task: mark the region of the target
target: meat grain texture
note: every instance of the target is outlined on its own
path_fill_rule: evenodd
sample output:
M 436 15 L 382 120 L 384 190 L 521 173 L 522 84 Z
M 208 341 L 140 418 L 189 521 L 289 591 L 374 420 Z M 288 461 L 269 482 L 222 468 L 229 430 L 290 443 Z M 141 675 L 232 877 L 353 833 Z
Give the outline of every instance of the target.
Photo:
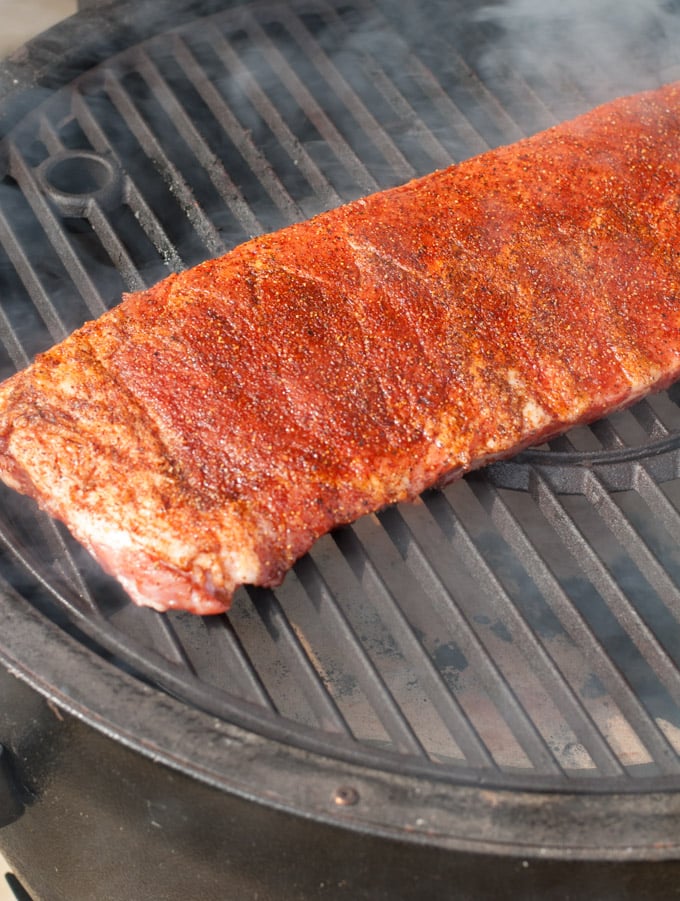
M 0 387 L 0 476 L 64 523 L 139 604 L 204 613 L 223 612 L 241 583 L 274 586 L 320 535 L 369 511 L 417 496 L 422 490 L 625 405 L 680 376 L 680 84 L 616 101 L 538 135 L 248 242 L 228 253 L 132 295 L 97 321 L 90 322 Z

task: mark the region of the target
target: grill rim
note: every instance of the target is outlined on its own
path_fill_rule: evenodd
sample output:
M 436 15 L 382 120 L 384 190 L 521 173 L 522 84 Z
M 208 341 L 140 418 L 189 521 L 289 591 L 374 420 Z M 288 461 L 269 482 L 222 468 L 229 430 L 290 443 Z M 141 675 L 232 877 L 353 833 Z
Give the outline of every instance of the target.
M 54 91 L 68 83 L 75 77 L 128 48 L 133 43 L 152 37 L 167 24 L 164 4 L 139 4 L 126 0 L 91 0 L 82 4 L 76 13 L 31 39 L 0 62 L 0 142 L 28 110 L 34 107 L 46 90 Z M 174 29 L 200 15 L 207 15 L 229 8 L 247 5 L 248 0 L 173 0 Z
M 680 851 L 680 791 L 589 793 L 500 790 L 484 785 L 452 785 L 436 779 L 390 772 L 314 753 L 245 730 L 191 707 L 123 672 L 91 652 L 39 614 L 10 587 L 0 590 L 0 615 L 6 628 L 0 640 L 0 661 L 8 671 L 58 707 L 117 742 L 157 762 L 217 789 L 256 803 L 362 833 L 450 850 L 558 860 L 607 861 L 658 861 L 675 859 Z M 355 791 L 359 803 L 344 806 L 334 799 L 349 786 Z M 75 666 L 81 678 L 71 681 Z M 134 733 L 140 723 L 142 735 Z M 49 660 L 43 651 L 49 645 Z

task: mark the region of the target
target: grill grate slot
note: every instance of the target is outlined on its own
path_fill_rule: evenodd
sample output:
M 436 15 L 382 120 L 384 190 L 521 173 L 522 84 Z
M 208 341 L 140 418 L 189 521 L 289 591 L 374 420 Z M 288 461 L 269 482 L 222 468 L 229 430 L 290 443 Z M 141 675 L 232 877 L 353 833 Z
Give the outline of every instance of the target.
M 170 139 L 167 129 L 177 132 L 193 156 L 184 165 L 184 170 L 189 173 L 198 162 L 198 170 L 194 172 L 192 191 L 202 210 L 210 211 L 213 205 L 210 199 L 214 189 L 242 227 L 245 235 L 252 235 L 261 231 L 261 226 L 239 189 L 228 175 L 226 170 L 197 127 L 156 63 L 149 55 L 140 50 L 137 69 L 154 95 L 154 109 L 162 108 L 168 118 L 158 127 L 160 143 L 167 147 L 179 143 Z M 201 182 L 203 173 L 207 177 L 205 187 Z M 222 241 L 216 246 L 218 250 L 223 249 Z
M 375 663 L 367 642 L 359 638 L 347 611 L 347 580 L 334 572 L 341 563 L 333 552 L 333 543 L 324 540 L 320 547 L 296 564 L 295 573 L 303 590 L 295 601 L 287 598 L 286 609 L 290 610 L 305 638 L 307 646 L 311 647 L 327 688 L 336 699 L 337 704 L 365 735 L 384 735 L 379 740 L 407 754 L 424 755 L 424 750 L 410 723 L 405 709 L 396 702 L 381 671 Z M 328 581 L 335 582 L 334 589 L 329 588 Z M 326 558 L 317 564 L 320 555 Z M 331 644 L 328 636 L 334 636 Z
M 289 92 L 291 100 L 275 105 L 249 68 L 246 60 L 242 60 L 226 38 L 215 28 L 209 29 L 207 35 L 216 58 L 221 60 L 230 79 L 238 84 L 260 120 L 279 144 L 288 163 L 283 170 L 288 171 L 291 165 L 300 172 L 313 192 L 312 197 L 314 205 L 319 199 L 324 207 L 340 203 L 340 198 L 320 169 L 318 164 L 292 128 L 299 127 L 300 110 L 305 108 L 298 106 L 300 93 L 306 96 L 302 85 L 280 56 L 263 31 L 252 24 L 252 28 L 257 42 L 273 73 L 280 81 L 279 93 Z M 308 214 L 316 210 L 315 205 L 311 210 L 305 203 L 308 191 L 301 187 L 300 207 Z M 315 120 L 310 119 L 319 142 L 323 140 L 323 133 L 318 131 L 318 115 Z M 292 100 L 293 112 L 284 118 L 283 112 L 291 105 Z M 241 127 L 247 135 L 253 131 L 242 122 Z M 293 120 L 290 126 L 285 118 Z M 228 104 L 228 94 L 225 100 Z
M 305 26 L 303 17 L 297 17 L 287 13 L 283 16 L 286 29 L 296 42 L 295 54 L 298 48 L 302 51 L 299 55 L 301 59 L 309 60 L 331 91 L 341 98 L 351 118 L 347 126 L 347 134 L 356 138 L 360 135 L 369 141 L 387 165 L 392 177 L 403 182 L 417 174 L 414 168 L 399 150 L 387 132 L 382 128 L 374 115 L 370 112 L 335 64 L 330 60 L 318 40 L 315 40 L 309 27 Z M 366 147 L 362 139 L 360 158 L 373 157 L 372 148 Z M 383 168 L 378 161 L 379 170 Z
M 680 611 L 680 597 L 677 586 L 644 541 L 640 532 L 625 515 L 620 505 L 616 503 L 593 474 L 588 474 L 586 481 L 586 496 L 591 505 L 596 508 L 617 540 L 620 548 L 637 568 L 649 587 L 644 586 L 640 592 L 649 599 L 654 591 L 669 612 L 666 627 L 657 631 L 666 636 L 667 653 L 673 658 L 673 634 L 667 631 L 671 622 L 678 623 L 675 619 Z
M 306 129 L 305 120 L 313 127 L 309 144 L 325 163 L 324 169 L 331 172 L 339 182 L 348 180 L 350 197 L 357 191 L 366 193 L 376 190 L 378 185 L 361 158 L 336 126 L 335 121 L 340 115 L 330 117 L 309 86 L 309 82 L 304 77 L 305 71 L 299 73 L 294 65 L 290 63 L 280 48 L 257 20 L 248 18 L 248 30 L 258 44 L 283 88 L 295 102 L 297 117 L 303 117 L 302 123 L 298 120 L 290 123 L 305 134 Z M 346 193 L 334 186 L 331 197 L 333 204 L 348 198 Z M 343 176 L 333 164 L 331 158 L 325 155 L 328 150 L 342 166 L 347 174 Z M 262 105 L 262 90 L 256 93 Z M 272 105 L 268 99 L 265 104 L 267 111 Z M 219 46 L 224 47 L 223 38 L 219 42 Z M 296 57 L 296 63 L 300 64 L 301 60 Z
M 674 389 L 622 413 L 409 504 L 370 516 L 323 539 L 275 591 L 241 591 L 229 616 L 204 620 L 135 609 L 63 530 L 3 489 L 0 532 L 14 562 L 0 560 L 38 607 L 120 666 L 215 714 L 287 741 L 399 771 L 428 772 L 453 780 L 509 786 L 635 790 L 653 783 L 677 786 L 680 746 L 680 651 L 680 555 L 676 549 L 680 503 L 680 394 Z M 615 95 L 626 78 L 639 90 L 660 80 L 652 59 L 631 76 L 615 72 L 611 60 L 570 60 L 546 74 L 533 57 L 487 56 L 492 25 L 463 3 L 454 19 L 440 10 L 417 31 L 410 4 L 298 0 L 245 4 L 178 28 L 127 51 L 50 96 L 4 138 L 0 250 L 2 367 L 5 375 L 116 301 L 121 290 L 134 290 L 258 233 L 515 139 Z M 51 165 L 81 159 L 111 184 L 46 186 Z M 663 43 L 664 66 L 678 53 Z

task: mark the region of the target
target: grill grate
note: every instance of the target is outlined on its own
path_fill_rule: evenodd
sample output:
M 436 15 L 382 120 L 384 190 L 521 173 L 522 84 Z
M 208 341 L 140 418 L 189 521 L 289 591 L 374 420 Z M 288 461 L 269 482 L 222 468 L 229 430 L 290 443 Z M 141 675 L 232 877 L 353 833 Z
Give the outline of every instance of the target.
M 381 512 L 323 538 L 276 591 L 242 590 L 229 616 L 208 619 L 136 609 L 60 527 L 8 491 L 1 492 L 2 575 L 47 615 L 116 664 L 197 706 L 259 732 L 384 768 L 501 786 L 637 790 L 680 785 L 680 454 L 680 394 L 674 389 L 626 411 L 406 505 Z M 403 5 L 357 0 L 298 0 L 292 3 L 252 3 L 206 17 L 133 47 L 48 96 L 4 137 L 6 172 L 0 186 L 0 369 L 3 377 L 116 301 L 121 291 L 132 291 L 254 235 L 522 136 L 626 91 L 654 86 L 680 62 L 672 37 L 639 55 L 624 78 L 601 58 L 577 56 L 547 73 L 534 58 L 501 53 L 492 67 L 486 51 L 499 37 L 468 4 L 460 3 L 458 17 L 419 14 L 419 32 Z

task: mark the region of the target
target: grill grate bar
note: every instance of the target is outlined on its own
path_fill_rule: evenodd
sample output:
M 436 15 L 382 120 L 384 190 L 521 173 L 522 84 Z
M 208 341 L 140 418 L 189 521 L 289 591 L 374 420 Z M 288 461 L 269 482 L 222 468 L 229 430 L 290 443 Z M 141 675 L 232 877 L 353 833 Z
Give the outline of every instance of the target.
M 86 99 L 80 91 L 74 91 L 72 103 L 75 116 L 83 131 L 97 152 L 114 160 L 119 169 L 123 174 L 123 196 L 127 204 L 167 266 L 176 272 L 186 267 L 175 245 L 169 238 L 159 220 L 153 212 L 135 181 L 129 173 L 125 172 L 123 163 L 88 104 Z
M 174 35 L 173 46 L 175 56 L 187 78 L 205 102 L 217 121 L 229 136 L 263 186 L 274 203 L 290 222 L 303 217 L 303 212 L 273 172 L 263 152 L 258 148 L 249 132 L 244 129 L 213 83 L 206 77 L 203 69 L 187 44 L 180 35 Z
M 571 553 L 579 562 L 580 566 L 607 604 L 610 611 L 648 664 L 673 698 L 677 700 L 680 678 L 677 669 L 667 656 L 656 638 L 633 607 L 619 584 L 593 549 L 579 527 L 568 514 L 559 498 L 552 490 L 546 478 L 534 467 L 533 474 L 533 490 L 539 507 Z M 672 747 L 667 745 L 668 757 L 657 758 L 657 762 L 664 772 L 678 772 L 679 761 Z
M 550 104 L 532 82 L 519 71 L 519 61 L 506 53 L 502 43 L 491 56 L 471 57 L 467 46 L 459 50 L 442 38 L 441 48 L 448 46 L 454 49 L 456 65 L 465 67 L 456 70 L 461 84 L 472 81 L 481 89 L 487 114 L 492 112 L 496 126 L 508 134 L 509 140 L 515 141 L 531 133 L 547 128 L 566 117 L 563 109 L 556 115 Z M 481 46 L 485 43 L 478 26 L 472 25 L 469 32 L 470 38 L 469 44 Z M 594 101 L 580 104 L 575 113 L 595 104 Z M 563 106 L 567 98 L 560 93 L 560 99 Z
M 241 191 L 229 176 L 219 159 L 207 144 L 186 110 L 152 59 L 144 50 L 139 50 L 138 71 L 153 90 L 161 107 L 165 110 L 177 131 L 194 153 L 197 161 L 208 175 L 219 195 L 249 235 L 259 234 L 262 230 L 261 224 L 245 200 Z
M 676 536 L 680 528 L 680 511 L 672 505 L 660 487 L 654 480 L 647 469 L 644 461 L 634 461 L 632 482 L 640 496 L 654 512 L 655 519 L 662 525 L 669 535 Z M 651 439 L 667 438 L 671 433 L 648 401 L 644 400 L 639 402 L 629 411 L 642 426 Z M 676 584 L 670 580 L 666 572 L 654 557 L 650 562 L 651 569 L 655 576 L 651 583 L 664 585 L 664 594 L 670 596 L 670 607 L 675 607 L 678 596 L 678 589 Z M 625 443 L 611 422 L 605 420 L 594 424 L 591 428 L 599 436 L 603 436 L 610 445 L 619 448 L 625 447 Z M 633 525 L 627 524 L 627 539 L 630 546 L 637 545 L 641 537 Z M 642 551 L 647 559 L 650 553 L 646 547 Z M 637 555 L 638 550 L 635 546 L 630 553 Z
M 99 205 L 94 198 L 90 198 L 87 203 L 87 208 L 81 217 L 88 221 L 101 243 L 103 248 L 107 251 L 114 266 L 122 276 L 128 290 L 132 291 L 142 289 L 144 284 L 135 265 L 115 230 Z M 41 136 L 51 154 L 56 154 L 65 149 L 53 125 L 44 117 L 41 122 Z
M 21 543 L 17 541 L 15 530 L 11 527 L 7 528 L 4 522 L 0 524 L 0 529 L 4 543 L 23 564 L 41 586 L 46 589 L 50 596 L 55 598 L 78 617 L 85 615 L 99 616 L 99 608 L 78 564 L 76 558 L 56 521 L 40 511 L 35 511 L 31 524 L 33 541 L 40 546 L 43 556 L 27 555 Z M 51 576 L 45 573 L 43 564 L 45 559 L 54 559 L 54 569 Z M 63 594 L 64 586 L 60 581 L 64 579 L 67 587 L 67 594 Z M 53 578 L 58 573 L 58 579 Z
M 442 52 L 447 54 L 454 82 L 462 86 L 464 91 L 471 99 L 469 103 L 470 115 L 474 112 L 480 123 L 472 123 L 484 142 L 484 150 L 501 142 L 511 142 L 519 140 L 526 135 L 495 94 L 452 44 L 445 41 L 436 41 L 441 44 Z
M 61 340 L 68 334 L 68 330 L 61 317 L 51 301 L 48 294 L 26 252 L 1 209 L 0 212 L 0 242 L 15 268 L 35 307 L 40 314 L 52 339 L 56 342 Z M 4 343 L 18 370 L 31 361 L 22 344 L 16 337 L 13 327 L 3 308 L 0 309 L 3 321 L 2 335 Z M 9 334 L 13 338 L 7 343 Z
M 399 49 L 406 70 L 413 81 L 433 105 L 445 123 L 447 132 L 453 131 L 468 157 L 489 150 L 488 144 L 467 117 L 446 92 L 429 67 L 411 51 L 400 37 L 392 31 L 390 45 Z M 436 165 L 449 166 L 453 161 L 450 153 L 424 123 L 380 65 L 376 57 L 365 54 L 361 56 L 364 66 L 376 80 L 377 85 L 394 106 L 408 119 L 417 123 L 419 135 L 423 135 L 427 144 L 426 148 Z M 372 7 L 370 3 L 364 3 L 366 9 L 371 9 L 371 15 L 380 33 L 389 33 L 391 29 L 384 16 Z M 336 21 L 341 22 L 337 13 L 330 11 Z M 324 7 L 330 10 L 329 4 L 325 2 Z
M 429 156 L 437 167 L 446 167 L 453 162 L 451 155 L 419 116 L 384 70 L 378 66 L 377 62 L 367 57 L 362 57 L 362 63 L 363 67 L 377 88 L 389 104 L 402 119 L 408 121 L 417 133 L 424 150 Z
M 651 438 L 656 439 L 669 436 L 670 432 L 655 409 L 653 407 L 648 399 L 643 399 L 635 404 L 629 411 L 631 415 L 635 417 L 641 425 L 644 430 Z
M 154 643 L 164 657 L 177 666 L 182 667 L 200 680 L 204 678 L 207 684 L 224 690 L 252 703 L 258 704 L 271 712 L 277 711 L 273 700 L 248 657 L 244 648 L 227 617 L 194 617 L 180 613 L 171 617 L 151 611 L 152 616 L 148 625 L 154 636 Z M 210 633 L 208 660 L 204 659 L 206 632 Z
M 390 632 L 409 660 L 414 660 L 419 683 L 427 693 L 427 697 L 438 712 L 456 744 L 470 765 L 485 769 L 498 769 L 492 755 L 435 666 L 414 631 L 414 626 L 404 611 L 410 608 L 409 598 L 418 598 L 419 587 L 408 569 L 397 569 L 390 565 L 377 566 L 372 554 L 375 544 L 373 518 L 363 518 L 351 528 L 338 530 L 333 536 L 338 546 L 346 557 L 358 580 L 372 599 Z
M 349 145 L 311 92 L 304 84 L 258 22 L 252 17 L 248 15 L 248 29 L 264 52 L 270 65 L 280 78 L 282 83 L 291 94 L 337 158 L 351 175 L 359 190 L 367 194 L 376 190 L 379 186 L 363 162 Z M 336 203 L 341 202 L 342 198 L 334 191 L 330 202 Z M 263 93 L 261 101 L 266 108 L 272 108 L 271 100 L 264 100 Z M 220 42 L 220 47 L 225 46 Z
M 379 150 L 397 180 L 405 181 L 413 177 L 416 173 L 414 169 L 357 95 L 351 88 L 318 42 L 303 24 L 300 18 L 289 12 L 283 12 L 282 21 L 303 51 L 307 59 L 311 61 L 333 91 L 342 99 L 358 125 Z
M 506 110 L 515 110 L 516 114 L 512 117 L 517 127 L 524 135 L 547 129 L 557 122 L 554 114 L 545 103 L 542 98 L 526 80 L 514 67 L 506 63 L 499 70 L 495 79 L 493 92 L 502 108 Z
M 351 736 L 352 731 L 334 699 L 324 686 L 318 671 L 301 640 L 297 629 L 293 627 L 274 592 L 250 588 L 247 591 L 253 601 L 265 627 L 276 644 L 276 649 L 290 672 L 295 674 L 296 686 L 304 696 L 320 726 L 337 734 Z
M 436 167 L 446 167 L 453 162 L 451 154 L 444 146 L 426 124 L 396 85 L 374 58 L 362 54 L 361 61 L 363 69 L 390 106 L 402 120 L 408 122 L 411 129 L 416 132 L 423 149 L 428 155 Z M 443 94 L 430 97 L 435 103 L 440 104 L 443 99 L 447 99 Z M 455 116 L 456 108 L 451 104 L 452 109 L 451 116 Z
M 562 672 L 557 661 L 551 657 L 540 638 L 523 617 L 498 577 L 478 548 L 452 505 L 454 498 L 451 494 L 438 493 L 426 497 L 426 504 L 448 540 L 453 544 L 469 572 L 473 572 L 489 608 L 509 631 L 513 644 L 530 664 L 531 669 L 545 688 L 559 711 L 600 771 L 607 775 L 622 775 L 623 768 Z
M 206 25 L 206 35 L 227 69 L 240 86 L 242 91 L 276 137 L 280 144 L 305 178 L 324 208 L 340 204 L 341 199 L 302 144 L 286 124 L 283 118 L 254 76 L 220 32 L 214 26 Z M 264 44 L 264 51 L 270 64 L 279 71 L 283 69 L 287 75 L 287 79 L 295 87 L 300 83 L 295 80 L 294 73 L 288 71 L 286 63 L 261 29 L 256 29 L 254 24 L 250 22 L 250 27 L 255 33 L 255 38 L 259 44 Z
M 337 637 L 345 650 L 345 665 L 352 673 L 361 687 L 366 698 L 390 737 L 396 749 L 404 753 L 427 756 L 420 740 L 390 690 L 380 672 L 371 659 L 346 615 L 316 565 L 313 552 L 295 564 L 295 573 L 306 593 L 307 598 L 317 612 L 316 622 L 310 620 L 310 626 L 315 625 L 326 633 Z M 321 642 L 315 640 L 314 645 L 318 646 Z
M 96 318 L 106 311 L 106 306 L 94 282 L 68 240 L 54 211 L 37 184 L 31 168 L 13 142 L 8 143 L 10 171 L 17 182 L 54 248 L 69 274 L 92 315 Z
M 148 621 L 154 634 L 155 644 L 166 659 L 175 665 L 186 669 L 192 676 L 196 676 L 196 670 L 180 639 L 174 626 L 170 619 L 154 610 L 150 610 Z
M 50 154 L 54 154 L 64 149 L 64 146 L 54 126 L 46 116 L 42 116 L 39 124 L 40 137 L 43 143 Z
M 47 545 L 59 562 L 58 567 L 70 586 L 75 590 L 77 597 L 77 606 L 81 611 L 85 609 L 99 614 L 99 608 L 91 589 L 84 577 L 76 556 L 70 546 L 70 539 L 66 540 L 59 525 L 48 516 L 40 513 L 38 518 L 41 531 L 46 539 Z
M 645 437 L 649 442 L 669 437 L 670 433 L 661 418 L 651 405 L 647 398 L 639 401 L 629 409 L 619 413 L 617 417 L 624 417 L 626 422 L 636 423 L 641 426 Z M 613 417 L 609 419 L 601 419 L 590 424 L 590 429 L 604 448 L 622 450 L 628 446 L 621 434 L 621 428 Z M 567 447 L 572 447 L 567 436 Z
M 120 274 L 124 282 L 126 290 L 131 292 L 142 290 L 146 287 L 144 280 L 125 247 L 119 238 L 109 219 L 104 212 L 99 204 L 91 200 L 87 213 L 87 218 L 102 245 L 110 255 L 117 270 Z
M 657 763 L 675 755 L 674 750 L 632 688 L 617 668 L 597 637 L 535 546 L 521 522 L 509 507 L 503 496 L 483 479 L 471 481 L 471 486 L 503 537 L 514 550 L 559 622 L 584 657 L 588 666 L 596 676 L 641 741 Z
M 225 617 L 207 617 L 200 621 L 202 626 L 208 631 L 210 638 L 210 648 L 216 650 L 225 673 L 219 681 L 230 692 L 270 711 L 275 711 L 275 705 L 263 682 L 249 658 L 229 619 Z M 210 675 L 211 681 L 217 682 L 212 667 Z M 195 627 L 192 619 L 191 626 Z
M 196 204 L 191 188 L 175 165 L 170 160 L 163 147 L 163 143 L 158 139 L 145 119 L 140 113 L 120 79 L 107 69 L 104 76 L 106 90 L 113 104 L 132 132 L 144 151 L 157 168 L 164 180 L 178 200 L 188 219 L 209 253 L 216 255 L 224 252 L 224 246 L 219 233 L 200 207 Z
M 637 529 L 624 515 L 621 509 L 614 501 L 601 482 L 593 472 L 587 472 L 584 479 L 585 495 L 606 523 L 628 555 L 664 603 L 676 617 L 680 614 L 680 593 L 676 585 L 645 543 Z M 675 535 L 680 524 L 676 515 Z M 653 507 L 656 507 L 656 497 Z
M 635 470 L 635 487 L 640 496 L 654 512 L 655 519 L 665 530 L 670 536 L 677 536 L 680 532 L 680 512 L 669 500 L 643 465 L 636 465 Z
M 6 314 L 4 308 L 0 307 L 0 334 L 2 342 L 12 363 L 17 370 L 22 368 L 27 365 L 29 361 L 29 357 L 25 350 L 23 345 L 17 337 L 13 324 Z M 0 212 L 0 244 L 2 241 L 2 216 Z
M 420 514 L 424 506 L 420 503 L 400 509 L 390 508 L 379 514 L 379 518 L 404 559 L 413 570 L 434 606 L 448 623 L 462 651 L 475 670 L 485 690 L 502 716 L 509 725 L 513 734 L 535 768 L 554 774 L 562 774 L 562 769 L 549 746 L 524 708 L 493 657 L 482 642 L 449 588 L 449 580 L 441 573 L 442 567 L 455 568 L 451 556 L 434 558 L 423 549 L 422 542 L 427 541 L 428 550 L 434 546 L 431 531 Z M 419 519 L 418 525 L 407 523 L 405 516 L 412 520 Z
M 382 94 L 400 116 L 411 121 L 415 127 L 425 150 L 428 154 L 436 167 L 447 167 L 454 162 L 451 154 L 419 116 L 393 82 L 375 60 L 365 57 L 363 61 L 364 67 Z M 435 106 L 440 109 L 447 122 L 456 122 L 455 131 L 463 136 L 459 140 L 469 153 L 473 153 L 472 148 L 476 148 L 479 153 L 486 151 L 488 146 L 463 116 L 458 108 L 444 92 L 428 70 L 410 55 L 408 62 L 414 78 Z

